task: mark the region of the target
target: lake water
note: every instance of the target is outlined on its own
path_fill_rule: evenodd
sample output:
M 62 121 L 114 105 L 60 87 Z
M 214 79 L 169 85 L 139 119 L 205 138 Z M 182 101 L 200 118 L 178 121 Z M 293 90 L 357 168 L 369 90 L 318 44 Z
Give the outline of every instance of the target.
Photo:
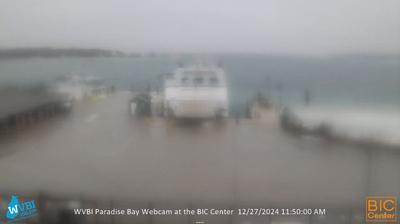
M 227 73 L 230 85 L 231 109 L 232 113 L 242 113 L 247 104 L 259 90 L 269 96 L 277 104 L 290 107 L 308 124 L 318 123 L 323 121 L 332 123 L 339 131 L 345 131 L 356 136 L 377 137 L 393 142 L 400 142 L 400 58 L 390 57 L 327 57 L 323 58 L 246 55 L 219 55 L 211 57 L 201 57 L 214 62 L 221 61 Z M 56 81 L 57 77 L 74 74 L 83 75 L 90 75 L 106 78 L 113 84 L 122 89 L 144 90 L 149 83 L 154 89 L 160 86 L 162 75 L 172 72 L 177 66 L 177 62 L 191 63 L 200 57 L 188 56 L 182 57 L 152 57 L 130 58 L 60 58 L 48 59 L 38 58 L 0 61 L 0 84 L 5 85 L 25 85 L 35 83 L 52 83 Z M 308 90 L 310 97 L 309 106 L 305 105 L 305 94 Z

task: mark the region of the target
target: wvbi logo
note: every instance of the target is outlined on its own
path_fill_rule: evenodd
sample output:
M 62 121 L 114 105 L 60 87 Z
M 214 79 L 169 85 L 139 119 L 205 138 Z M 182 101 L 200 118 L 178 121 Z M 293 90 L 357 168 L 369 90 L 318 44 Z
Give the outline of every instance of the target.
M 380 197 L 377 196 L 373 197 L 367 197 L 366 200 L 365 204 L 366 208 L 365 207 L 366 213 L 366 222 L 397 222 L 397 202 L 396 197 L 388 197 L 390 196 Z
M 12 195 L 10 200 L 8 204 L 5 216 L 7 221 L 5 223 L 7 223 L 23 219 L 26 219 L 34 216 L 38 214 L 38 211 L 34 200 L 24 201 L 20 201 L 18 197 L 19 196 Z M 0 221 L 0 224 L 4 223 L 2 222 Z

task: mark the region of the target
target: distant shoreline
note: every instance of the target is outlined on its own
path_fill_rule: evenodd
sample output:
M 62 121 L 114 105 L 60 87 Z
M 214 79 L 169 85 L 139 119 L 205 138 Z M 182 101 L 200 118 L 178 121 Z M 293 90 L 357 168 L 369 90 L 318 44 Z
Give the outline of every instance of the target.
M 178 56 L 194 56 L 198 55 L 201 57 L 213 55 L 254 55 L 270 57 L 287 58 L 320 58 L 344 60 L 353 59 L 400 59 L 400 54 L 391 54 L 371 53 L 345 54 L 322 55 L 318 56 L 306 55 L 276 54 L 245 53 L 223 52 L 206 53 L 192 52 L 157 52 L 153 51 L 147 52 L 129 52 L 129 53 L 117 50 L 104 49 L 100 48 L 69 48 L 37 47 L 22 47 L 18 48 L 0 48 L 0 60 L 5 59 L 16 59 L 39 58 L 63 58 L 86 57 L 137 57 L 141 57 Z
M 142 55 L 131 52 L 130 54 L 115 50 L 96 49 L 74 48 L 11 48 L 9 49 L 0 49 L 0 59 L 15 59 L 38 58 L 52 58 L 75 57 L 138 57 Z

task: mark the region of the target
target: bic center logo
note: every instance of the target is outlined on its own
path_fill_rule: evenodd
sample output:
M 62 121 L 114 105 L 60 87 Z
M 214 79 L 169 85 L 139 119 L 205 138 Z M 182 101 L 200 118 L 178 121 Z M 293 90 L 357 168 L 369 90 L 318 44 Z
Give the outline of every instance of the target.
M 397 201 L 396 197 L 386 196 L 378 197 L 380 196 L 374 196 L 372 197 L 366 197 L 365 204 L 365 212 L 366 210 L 365 218 L 366 222 L 397 222 Z

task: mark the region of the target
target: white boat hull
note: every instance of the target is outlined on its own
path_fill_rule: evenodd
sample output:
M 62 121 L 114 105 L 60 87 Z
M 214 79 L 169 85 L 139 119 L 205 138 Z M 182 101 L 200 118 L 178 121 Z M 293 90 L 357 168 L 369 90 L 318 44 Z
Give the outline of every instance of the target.
M 219 68 L 197 67 L 190 67 L 188 68 L 181 68 L 177 70 L 173 79 L 169 80 L 166 84 L 164 91 L 165 101 L 164 99 L 165 114 L 170 117 L 178 118 L 203 119 L 207 118 L 226 117 L 228 116 L 228 104 L 229 106 L 228 92 L 225 77 L 223 70 Z M 202 83 L 193 83 L 197 79 L 201 79 Z M 215 82 L 210 84 L 210 80 Z M 182 80 L 186 81 L 184 84 Z

